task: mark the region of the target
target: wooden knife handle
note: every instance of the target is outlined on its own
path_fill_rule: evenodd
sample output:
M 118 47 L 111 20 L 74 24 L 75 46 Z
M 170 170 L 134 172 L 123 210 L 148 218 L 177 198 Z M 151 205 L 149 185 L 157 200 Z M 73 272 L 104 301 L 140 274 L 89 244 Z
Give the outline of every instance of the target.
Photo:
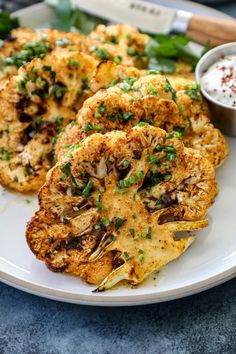
M 226 19 L 220 19 L 197 15 L 193 15 L 189 22 L 187 31 L 186 33 L 188 37 L 197 42 L 201 44 L 206 44 L 209 40 L 212 47 L 216 46 L 230 42 L 236 42 L 236 20 Z

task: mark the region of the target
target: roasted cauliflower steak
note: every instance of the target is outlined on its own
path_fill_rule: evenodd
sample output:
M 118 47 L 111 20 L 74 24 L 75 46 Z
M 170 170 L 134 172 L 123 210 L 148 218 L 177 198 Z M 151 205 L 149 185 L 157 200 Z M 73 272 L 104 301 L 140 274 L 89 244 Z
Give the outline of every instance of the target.
M 141 33 L 133 27 L 128 25 L 118 25 L 106 26 L 100 25 L 86 37 L 79 33 L 71 32 L 63 32 L 51 29 L 47 29 L 38 31 L 28 28 L 22 28 L 14 29 L 4 42 L 0 50 L 0 79 L 17 74 L 17 71 L 21 66 L 35 58 L 43 58 L 54 49 L 60 47 L 80 51 L 91 55 L 100 61 L 109 60 L 113 61 L 117 64 L 121 64 L 125 66 L 132 66 L 140 68 L 146 68 L 147 64 L 147 59 L 144 53 L 144 49 L 149 37 Z
M 105 290 L 124 280 L 136 285 L 140 283 L 152 272 L 158 270 L 171 261 L 178 258 L 196 238 L 191 232 L 207 226 L 207 222 L 204 218 L 216 195 L 215 173 L 212 164 L 195 150 L 184 147 L 182 141 L 161 129 L 149 125 L 133 128 L 128 132 L 115 131 L 105 134 L 95 133 L 72 147 L 63 159 L 58 162 L 48 173 L 46 182 L 39 192 L 39 209 L 28 224 L 26 234 L 28 245 L 39 260 L 45 261 L 48 268 L 56 272 L 63 272 L 79 276 L 87 282 L 98 285 L 97 291 Z M 185 233 L 180 238 L 175 234 L 182 231 Z
M 107 26 L 100 24 L 102 25 L 97 25 L 95 29 L 88 36 L 86 40 L 87 52 L 88 53 L 94 56 L 99 60 L 109 60 L 113 61 L 118 64 L 121 64 L 125 66 L 133 66 L 142 69 L 147 68 L 147 57 L 145 53 L 145 47 L 150 37 L 148 35 L 140 33 L 137 29 L 129 25 L 125 24 L 120 24 Z
M 58 48 L 43 59 L 35 59 L 21 68 L 16 76 L 10 77 L 0 91 L 0 174 L 0 181 L 3 185 L 21 192 L 35 191 L 44 183 L 46 173 L 51 166 L 53 161 L 52 149 L 55 137 L 66 125 L 74 119 L 78 110 L 83 102 L 91 93 L 87 84 L 99 62 L 85 54 L 81 54 L 76 51 L 70 51 L 66 49 Z
M 104 90 L 98 92 L 86 101 L 77 116 L 77 125 L 67 127 L 65 132 L 58 141 L 56 148 L 56 153 L 59 159 L 67 151 L 71 144 L 73 145 L 88 135 L 97 131 L 101 132 L 105 132 L 113 130 L 121 130 L 128 131 L 135 125 L 148 123 L 179 136 L 187 146 L 197 150 L 217 167 L 223 162 L 228 153 L 226 141 L 220 131 L 214 127 L 209 118 L 209 113 L 197 86 L 195 82 L 191 80 L 177 78 L 169 79 L 159 74 L 154 75 L 142 72 L 143 77 L 126 77 L 123 82 Z M 91 85 L 97 87 L 92 80 Z
M 7 187 L 22 192 L 37 191 L 44 182 L 46 173 L 53 164 L 53 145 L 56 140 L 56 136 L 61 133 L 66 125 L 74 120 L 79 109 L 85 100 L 94 93 L 90 88 L 90 80 L 94 90 L 98 90 L 102 86 L 101 75 L 105 72 L 110 75 L 102 82 L 106 86 L 114 79 L 121 80 L 128 75 L 138 75 L 140 70 L 133 68 L 128 68 L 109 62 L 100 63 L 94 58 L 86 54 L 66 48 L 57 48 L 43 59 L 37 58 L 20 68 L 17 75 L 11 77 L 5 81 L 4 86 L 0 91 L 0 183 Z
M 46 29 L 41 31 L 37 31 L 29 28 L 18 28 L 13 30 L 8 38 L 3 43 L 3 45 L 0 50 L 0 79 L 17 74 L 17 70 L 23 65 L 31 61 L 35 58 L 40 58 L 42 59 L 54 49 L 58 47 L 71 49 L 81 51 L 85 51 L 86 47 L 84 43 L 84 38 L 80 33 L 63 32 L 51 29 Z

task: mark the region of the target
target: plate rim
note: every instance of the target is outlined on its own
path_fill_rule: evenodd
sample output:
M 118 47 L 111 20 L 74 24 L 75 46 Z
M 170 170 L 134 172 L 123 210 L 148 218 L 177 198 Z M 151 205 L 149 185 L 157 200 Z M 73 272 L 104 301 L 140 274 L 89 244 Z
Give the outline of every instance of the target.
M 236 265 L 227 270 L 204 280 L 193 283 L 177 289 L 163 291 L 160 293 L 144 294 L 140 295 L 118 296 L 107 296 L 105 297 L 97 295 L 93 296 L 76 293 L 54 289 L 21 279 L 21 278 L 5 273 L 5 278 L 0 273 L 0 280 L 4 283 L 25 292 L 52 300 L 83 305 L 100 306 L 130 306 L 143 305 L 163 302 L 178 299 L 199 293 L 208 290 L 229 280 L 236 276 Z
M 49 287 L 38 284 L 34 282 L 28 281 L 4 271 L 0 271 L 0 281 L 6 284 L 28 293 L 53 300 L 83 305 L 104 306 L 132 306 L 163 302 L 185 297 L 201 292 L 223 283 L 231 279 L 236 276 L 236 265 L 228 269 L 207 279 L 184 286 L 170 290 L 163 291 L 158 293 L 154 292 L 151 294 L 120 296 L 109 295 L 105 297 L 97 295 L 85 295 L 73 292 L 64 291 L 59 289 L 53 289 Z M 180 0 L 170 0 L 170 3 L 175 4 L 181 4 L 185 7 L 199 9 L 205 9 L 207 13 L 224 18 L 229 18 L 230 16 L 222 12 L 208 7 L 204 5 L 194 3 L 190 1 Z M 44 3 L 39 3 L 24 8 L 12 13 L 15 16 L 25 16 L 25 14 L 39 11 L 47 13 L 47 15 L 51 16 L 51 11 L 49 6 Z

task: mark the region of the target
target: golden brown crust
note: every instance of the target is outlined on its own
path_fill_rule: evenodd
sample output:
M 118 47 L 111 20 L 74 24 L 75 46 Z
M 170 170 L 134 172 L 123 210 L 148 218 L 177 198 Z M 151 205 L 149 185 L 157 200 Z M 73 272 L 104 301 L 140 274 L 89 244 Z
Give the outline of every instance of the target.
M 98 25 L 95 30 L 91 32 L 89 36 L 85 37 L 81 34 L 72 32 L 65 32 L 49 29 L 38 31 L 28 28 L 22 28 L 14 29 L 9 36 L 4 42 L 0 50 L 0 79 L 17 74 L 17 69 L 22 65 L 37 57 L 42 58 L 42 56 L 49 53 L 54 49 L 58 47 L 66 48 L 81 51 L 90 55 L 101 61 L 109 59 L 117 64 L 121 64 L 125 66 L 144 68 L 147 66 L 147 59 L 144 54 L 144 47 L 148 40 L 148 36 L 140 33 L 138 30 L 131 26 L 125 25 L 116 25 L 108 26 Z
M 96 26 L 95 30 L 91 32 L 87 38 L 86 37 L 87 52 L 95 57 L 99 60 L 101 60 L 101 54 L 106 54 L 106 59 L 114 61 L 122 65 L 127 66 L 133 66 L 141 69 L 147 67 L 147 58 L 144 52 L 145 46 L 149 40 L 149 36 L 141 33 L 135 28 L 129 25 L 122 24 L 108 26 L 100 25 Z
M 40 208 L 28 225 L 26 234 L 27 242 L 37 258 L 44 261 L 51 270 L 78 275 L 88 282 L 98 284 L 107 276 L 107 283 L 102 285 L 101 290 L 114 285 L 113 268 L 116 276 L 117 269 L 122 270 L 115 282 L 125 279 L 137 284 L 153 271 L 181 255 L 193 240 L 192 236 L 176 241 L 173 234 L 178 231 L 190 231 L 207 226 L 205 221 L 201 220 L 214 200 L 216 193 L 216 185 L 214 169 L 210 162 L 193 150 L 185 148 L 180 140 L 169 137 L 165 131 L 151 126 L 133 128 L 128 134 L 118 131 L 105 134 L 94 134 L 88 137 L 78 146 L 74 146 L 63 160 L 57 163 L 48 174 L 46 183 L 41 189 L 39 195 Z M 153 250 L 159 254 L 153 264 L 137 262 L 138 249 L 145 248 L 145 255 L 153 260 Z M 132 258 L 131 263 L 125 258 L 128 253 Z M 125 268 L 119 268 L 123 264 Z
M 89 56 L 65 49 L 59 48 L 43 59 L 35 59 L 20 69 L 18 75 L 11 77 L 0 92 L 0 133 L 0 180 L 3 185 L 21 192 L 35 191 L 44 183 L 46 173 L 53 163 L 53 139 L 65 126 L 75 118 L 77 112 L 84 100 L 92 94 L 87 84 L 93 74 L 98 62 Z
M 41 32 L 28 28 L 19 28 L 13 30 L 8 38 L 4 42 L 0 50 L 0 79 L 14 75 L 16 75 L 19 67 L 35 58 L 41 58 L 52 51 L 54 49 L 58 47 L 72 49 L 80 51 L 85 51 L 86 47 L 84 43 L 84 37 L 78 33 L 73 33 L 63 32 L 51 29 L 47 29 L 40 31 Z
M 219 166 L 224 160 L 228 154 L 228 150 L 226 142 L 221 132 L 212 125 L 210 121 L 207 106 L 195 85 L 194 81 L 173 77 L 168 81 L 163 75 L 148 75 L 142 72 L 143 76 L 138 79 L 128 77 L 121 83 L 113 87 L 98 92 L 92 97 L 86 101 L 77 116 L 77 126 L 68 126 L 56 145 L 56 153 L 59 159 L 67 151 L 70 144 L 75 144 L 88 135 L 93 133 L 97 130 L 104 132 L 118 129 L 119 130 L 129 131 L 133 126 L 141 122 L 147 122 L 155 126 L 163 128 L 168 132 L 176 131 L 183 134 L 183 141 L 187 146 L 198 150 L 202 155 L 210 160 L 215 167 Z M 113 75 L 107 75 L 108 78 Z M 91 127 L 89 130 L 89 123 Z

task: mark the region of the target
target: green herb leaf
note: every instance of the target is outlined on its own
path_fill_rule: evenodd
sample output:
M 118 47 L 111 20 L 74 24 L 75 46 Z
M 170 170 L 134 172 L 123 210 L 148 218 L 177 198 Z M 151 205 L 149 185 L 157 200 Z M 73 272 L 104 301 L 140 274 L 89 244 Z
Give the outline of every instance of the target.
M 148 68 L 152 70 L 155 70 L 162 73 L 174 73 L 176 70 L 176 66 L 175 61 L 167 58 L 163 58 L 159 57 L 161 58 L 152 58 L 150 59 L 148 64 Z
M 124 253 L 124 257 L 126 261 L 130 260 L 131 258 L 128 252 L 125 251 Z
M 115 220 L 115 230 L 117 231 L 122 225 L 125 221 L 126 220 L 118 217 L 116 217 Z
M 82 132 L 87 133 L 90 131 L 99 131 L 103 132 L 104 131 L 104 127 L 99 125 L 94 125 L 89 122 L 87 122 L 82 129 Z
M 82 193 L 83 196 L 89 196 L 90 193 L 94 185 L 93 181 L 91 180 L 89 180 L 87 184 L 83 190 Z
M 1 11 L 0 14 L 0 37 L 1 39 L 5 39 L 12 29 L 19 27 L 19 21 L 17 18 L 13 17 L 8 13 L 3 11 Z
M 129 228 L 129 231 L 133 239 L 134 240 L 138 240 L 138 237 L 136 235 L 135 229 L 131 228 L 130 230 Z
M 54 28 L 63 31 L 71 31 L 72 29 L 76 29 L 80 32 L 86 35 L 90 33 L 94 28 L 97 24 L 101 23 L 105 24 L 109 23 L 105 20 L 100 18 L 81 11 L 77 8 L 74 9 L 72 8 L 70 0 L 46 0 L 47 3 L 55 8 L 55 18 L 52 23 L 52 28 Z

